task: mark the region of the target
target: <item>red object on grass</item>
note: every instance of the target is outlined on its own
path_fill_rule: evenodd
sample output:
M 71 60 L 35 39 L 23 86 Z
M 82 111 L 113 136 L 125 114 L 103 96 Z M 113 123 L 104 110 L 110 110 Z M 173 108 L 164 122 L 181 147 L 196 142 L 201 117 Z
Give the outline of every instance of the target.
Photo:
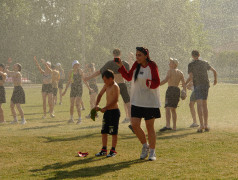
M 86 157 L 88 154 L 88 152 L 84 153 L 80 152 L 78 152 L 78 156 L 81 157 Z

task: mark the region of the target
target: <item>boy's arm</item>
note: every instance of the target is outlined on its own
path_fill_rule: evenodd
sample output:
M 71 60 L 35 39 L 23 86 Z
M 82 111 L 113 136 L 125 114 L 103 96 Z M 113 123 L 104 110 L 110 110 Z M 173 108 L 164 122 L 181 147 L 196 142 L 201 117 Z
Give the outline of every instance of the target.
M 103 112 L 103 113 L 107 110 L 112 106 L 116 104 L 118 101 L 119 96 L 120 92 L 120 90 L 118 86 L 114 85 L 113 86 L 113 91 L 114 91 L 112 99 L 113 99 L 110 104 L 109 104 L 102 109 L 101 112 Z
M 98 95 L 96 100 L 95 109 L 98 110 L 99 110 L 99 105 L 101 98 L 106 91 L 106 87 L 107 88 L 105 84 L 104 86 Z
M 34 60 L 38 69 L 42 75 L 44 72 L 44 71 L 40 66 L 36 58 L 36 56 L 34 56 Z
M 181 73 L 181 80 L 183 89 L 186 93 L 186 85 L 184 76 L 182 72 Z
M 168 82 L 168 81 L 170 77 L 170 69 L 167 73 L 166 78 L 163 80 L 162 80 L 160 84 L 161 86 Z
M 209 69 L 213 72 L 214 76 L 214 85 L 218 84 L 217 83 L 217 71 L 212 67 Z

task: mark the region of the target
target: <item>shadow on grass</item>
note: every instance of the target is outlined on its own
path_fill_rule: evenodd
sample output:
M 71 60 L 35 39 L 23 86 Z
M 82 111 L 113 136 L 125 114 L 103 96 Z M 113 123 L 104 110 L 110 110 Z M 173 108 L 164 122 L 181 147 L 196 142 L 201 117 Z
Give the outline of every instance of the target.
M 81 168 L 81 169 L 70 171 L 56 171 L 55 177 L 51 178 L 48 178 L 48 180 L 59 179 L 73 179 L 82 177 L 86 177 L 90 178 L 91 177 L 95 177 L 100 176 L 107 173 L 114 172 L 127 168 L 130 168 L 131 165 L 148 162 L 149 161 L 137 159 L 135 160 L 134 160 L 122 162 L 111 164 L 102 165 L 98 166 Z
M 89 126 L 77 128 L 80 129 L 92 129 L 102 127 L 101 125 L 97 125 L 93 126 Z
M 41 129 L 52 128 L 61 126 L 63 125 L 58 124 L 56 125 L 42 126 L 38 126 L 27 128 L 20 129 L 23 130 L 34 130 Z
M 88 157 L 81 159 L 73 161 L 66 163 L 57 163 L 49 165 L 44 166 L 42 169 L 38 169 L 30 170 L 32 172 L 37 172 L 51 170 L 55 170 L 69 168 L 75 165 L 85 164 L 93 162 L 98 161 L 105 159 L 105 157 L 93 157 L 87 158 Z M 78 158 L 80 158 L 79 156 Z
M 195 131 L 191 132 L 190 132 L 182 134 L 174 134 L 166 136 L 160 136 L 162 135 L 166 135 L 166 133 L 164 133 L 158 132 L 157 135 L 157 139 L 168 139 L 179 138 L 183 138 L 187 136 L 192 135 L 199 134 Z M 174 133 L 177 131 L 173 131 Z
M 47 140 L 46 143 L 54 142 L 58 142 L 71 141 L 80 140 L 84 138 L 89 138 L 95 135 L 97 135 L 100 133 L 91 133 L 93 134 L 88 134 L 86 135 L 73 137 L 67 138 L 50 137 L 44 137 L 44 136 L 40 138 L 43 138 Z

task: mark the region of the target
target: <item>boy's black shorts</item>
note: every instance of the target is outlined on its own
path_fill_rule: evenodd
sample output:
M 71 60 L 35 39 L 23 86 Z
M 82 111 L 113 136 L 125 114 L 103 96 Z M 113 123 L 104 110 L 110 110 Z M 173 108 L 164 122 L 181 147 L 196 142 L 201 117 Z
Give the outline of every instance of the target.
M 118 134 L 118 128 L 120 116 L 120 110 L 118 109 L 115 109 L 111 110 L 107 110 L 104 114 L 103 118 L 101 134 L 105 134 L 116 135 Z

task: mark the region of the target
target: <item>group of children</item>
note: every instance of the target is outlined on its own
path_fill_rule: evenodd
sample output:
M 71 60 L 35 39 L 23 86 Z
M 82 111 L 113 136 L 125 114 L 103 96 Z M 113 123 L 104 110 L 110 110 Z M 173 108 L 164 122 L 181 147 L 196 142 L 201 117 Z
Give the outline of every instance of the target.
M 102 149 L 96 156 L 106 155 L 111 158 L 117 154 L 115 150 L 117 142 L 117 138 L 120 115 L 118 104 L 119 95 L 121 94 L 127 116 L 124 122 L 130 122 L 129 128 L 136 134 L 142 145 L 142 152 L 140 158 L 143 159 L 147 157 L 150 152 L 149 160 L 155 160 L 155 146 L 156 140 L 154 128 L 154 120 L 161 117 L 160 112 L 160 103 L 158 87 L 168 82 L 165 100 L 166 118 L 166 126 L 159 130 L 162 132 L 169 130 L 176 130 L 177 113 L 176 112 L 180 98 L 185 99 L 187 89 L 193 90 L 190 100 L 190 108 L 193 119 L 193 124 L 189 127 L 198 127 L 194 106 L 197 101 L 197 108 L 200 125 L 198 132 L 209 131 L 208 122 L 207 100 L 209 87 L 209 81 L 207 71 L 210 70 L 214 73 L 214 86 L 217 82 L 217 74 L 214 68 L 210 66 L 207 62 L 199 59 L 200 55 L 198 51 L 193 51 L 192 54 L 193 61 L 189 64 L 188 69 L 189 78 L 185 81 L 184 75 L 178 68 L 179 63 L 177 59 L 170 58 L 168 71 L 165 79 L 160 82 L 157 65 L 150 60 L 148 48 L 138 47 L 136 52 L 136 60 L 130 68 L 128 63 L 120 60 L 120 50 L 116 48 L 113 52 L 114 60 L 108 62 L 98 71 L 95 70 L 94 64 L 88 64 L 86 73 L 83 72 L 78 61 L 74 60 L 72 64 L 72 69 L 69 71 L 67 83 L 63 92 L 63 81 L 65 75 L 60 63 L 53 65 L 49 62 L 42 59 L 41 62 L 45 67 L 43 70 L 34 56 L 34 60 L 43 78 L 42 91 L 44 118 L 46 118 L 46 100 L 48 96 L 49 112 L 51 117 L 55 117 L 54 112 L 54 106 L 57 102 L 57 90 L 60 89 L 60 100 L 59 104 L 62 104 L 62 99 L 71 85 L 70 96 L 70 119 L 67 123 L 74 123 L 74 105 L 77 109 L 78 115 L 77 125 L 82 122 L 81 114 L 81 110 L 83 87 L 83 82 L 89 90 L 91 108 L 104 113 L 101 132 L 102 136 Z M 25 103 L 25 94 L 21 84 L 21 64 L 14 64 L 14 71 L 10 71 L 2 64 L 0 64 L 0 122 L 5 122 L 3 112 L 1 105 L 6 102 L 4 84 L 7 75 L 13 78 L 14 89 L 11 101 L 11 109 L 14 119 L 13 124 L 18 122 L 15 109 L 16 106 L 22 118 L 22 124 L 26 123 L 21 105 Z M 147 144 L 145 133 L 140 127 L 142 118 L 146 119 L 146 125 L 148 133 L 149 144 Z M 104 84 L 99 94 L 95 77 L 101 74 Z M 107 134 L 112 134 L 112 147 L 107 155 Z M 99 108 L 100 99 L 106 92 L 106 107 Z M 129 95 L 125 79 L 132 82 L 131 98 Z M 171 115 L 173 120 L 173 129 L 170 125 Z M 179 87 L 182 82 L 182 92 Z M 88 114 L 87 118 L 91 117 Z

